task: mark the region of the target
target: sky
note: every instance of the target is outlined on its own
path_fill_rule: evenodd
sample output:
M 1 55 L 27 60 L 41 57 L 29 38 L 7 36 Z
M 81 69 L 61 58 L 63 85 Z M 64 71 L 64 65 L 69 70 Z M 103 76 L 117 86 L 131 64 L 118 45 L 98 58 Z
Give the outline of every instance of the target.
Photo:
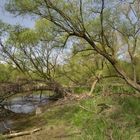
M 19 24 L 26 27 L 33 28 L 34 24 L 34 20 L 32 18 L 26 17 L 18 17 L 20 16 L 16 17 L 5 10 L 5 6 L 4 6 L 7 0 L 0 0 L 0 20 L 2 20 L 4 22 L 14 25 Z

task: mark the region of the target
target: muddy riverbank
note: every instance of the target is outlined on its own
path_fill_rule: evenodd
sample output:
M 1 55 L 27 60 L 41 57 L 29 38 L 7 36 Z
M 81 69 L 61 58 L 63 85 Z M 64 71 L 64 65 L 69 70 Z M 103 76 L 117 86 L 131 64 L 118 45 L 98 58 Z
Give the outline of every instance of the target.
M 6 133 L 13 130 L 14 129 L 17 122 L 19 118 L 22 118 L 27 117 L 33 115 L 35 115 L 41 113 L 41 107 L 42 109 L 44 105 L 45 106 L 50 103 L 49 99 L 47 95 L 41 95 L 43 96 L 37 95 L 30 95 L 25 97 L 21 96 L 15 97 L 3 103 L 5 109 L 5 113 L 1 114 L 4 116 L 2 117 L 1 115 L 0 122 L 0 133 Z

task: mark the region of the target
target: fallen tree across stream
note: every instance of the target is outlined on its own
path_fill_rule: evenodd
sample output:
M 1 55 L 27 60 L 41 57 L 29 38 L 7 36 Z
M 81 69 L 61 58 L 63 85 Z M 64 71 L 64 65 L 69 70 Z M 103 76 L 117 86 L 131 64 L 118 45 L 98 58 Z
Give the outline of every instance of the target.
M 10 97 L 16 94 L 20 93 L 24 93 L 28 92 L 30 93 L 34 91 L 52 91 L 54 94 L 53 98 L 62 98 L 66 93 L 65 87 L 64 89 L 60 84 L 55 81 L 47 82 L 49 81 L 41 80 L 25 80 L 25 81 L 14 83 L 10 82 L 6 83 L 7 82 L 3 83 L 0 83 L 0 104 L 5 100 Z

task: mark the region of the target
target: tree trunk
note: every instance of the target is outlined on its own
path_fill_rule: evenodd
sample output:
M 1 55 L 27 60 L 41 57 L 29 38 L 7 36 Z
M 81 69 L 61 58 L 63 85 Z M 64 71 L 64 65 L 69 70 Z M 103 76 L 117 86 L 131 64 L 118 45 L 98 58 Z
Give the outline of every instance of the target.
M 96 78 L 92 85 L 91 89 L 89 93 L 91 95 L 94 90 L 97 83 L 101 77 L 102 71 L 100 71 L 98 75 L 97 77 L 96 75 Z
M 140 92 L 140 85 L 136 82 L 138 81 L 133 80 L 130 78 L 128 78 L 130 77 L 126 75 L 126 74 L 117 63 L 112 66 L 115 68 L 115 69 L 122 77 L 129 85 L 135 89 Z
M 92 94 L 98 81 L 98 79 L 94 79 L 96 80 L 93 82 L 90 92 L 89 93 L 90 96 Z
M 51 99 L 56 100 L 60 98 L 62 98 L 66 95 L 66 91 L 63 86 L 54 80 L 51 80 L 51 83 L 50 81 L 49 85 L 52 89 L 52 90 L 54 93 L 54 95 L 49 98 Z
M 127 75 L 122 69 L 119 65 L 117 61 L 117 60 L 112 57 L 106 52 L 102 51 L 101 49 L 97 47 L 95 43 L 88 37 L 85 35 L 83 38 L 91 45 L 94 50 L 109 61 L 112 66 L 113 66 L 116 71 L 122 78 L 123 79 L 132 87 L 138 91 L 140 92 L 140 85 L 137 83 L 138 82 L 133 80 L 128 76 Z

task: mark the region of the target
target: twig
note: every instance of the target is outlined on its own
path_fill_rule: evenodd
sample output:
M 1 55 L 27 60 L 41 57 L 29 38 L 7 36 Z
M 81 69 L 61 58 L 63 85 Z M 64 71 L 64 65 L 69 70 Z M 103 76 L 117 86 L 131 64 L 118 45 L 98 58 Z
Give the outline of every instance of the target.
M 80 108 L 84 109 L 84 110 L 92 113 L 96 113 L 96 112 L 88 109 L 81 105 L 79 105 Z

